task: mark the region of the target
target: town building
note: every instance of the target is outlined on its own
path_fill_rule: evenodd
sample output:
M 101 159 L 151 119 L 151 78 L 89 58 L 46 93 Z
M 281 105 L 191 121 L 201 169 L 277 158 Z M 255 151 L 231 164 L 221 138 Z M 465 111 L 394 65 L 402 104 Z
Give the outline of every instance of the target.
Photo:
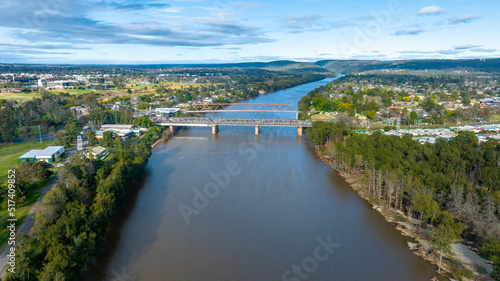
M 55 81 L 47 81 L 46 83 L 48 88 L 61 89 L 62 89 L 74 86 L 78 84 L 79 82 L 75 80 L 59 80 Z
M 103 138 L 103 133 L 107 131 L 112 131 L 115 136 L 119 136 L 124 141 L 128 139 L 134 135 L 134 130 L 133 132 L 134 125 L 124 124 L 104 124 L 106 125 L 102 125 L 99 131 L 96 131 L 96 138 L 101 139 L 99 138 Z
M 87 153 L 87 157 L 90 158 L 95 159 L 99 159 L 107 155 L 107 149 L 101 146 L 97 146 L 93 148 Z
M 89 113 L 88 109 L 80 106 L 73 106 L 71 107 L 70 107 L 69 111 L 73 113 L 78 115 L 79 116 L 84 116 L 89 115 Z
M 151 114 L 152 113 L 158 117 L 171 117 L 176 116 L 174 115 L 180 111 L 180 109 L 178 108 L 157 108 L 153 110 L 152 110 Z

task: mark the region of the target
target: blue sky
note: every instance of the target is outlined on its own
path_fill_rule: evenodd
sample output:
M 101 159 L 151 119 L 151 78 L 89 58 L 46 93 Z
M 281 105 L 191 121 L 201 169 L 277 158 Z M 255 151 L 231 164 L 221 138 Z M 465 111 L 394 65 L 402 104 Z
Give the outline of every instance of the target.
M 177 0 L 124 0 L 0 0 L 0 63 L 86 63 L 134 64 L 149 63 L 212 63 L 284 60 L 313 61 L 328 59 L 377 59 L 381 60 L 447 58 L 485 58 L 500 57 L 499 18 L 500 4 L 498 0 L 435 0 L 410 1 L 406 0 L 362 1 L 292 0 L 287 1 Z

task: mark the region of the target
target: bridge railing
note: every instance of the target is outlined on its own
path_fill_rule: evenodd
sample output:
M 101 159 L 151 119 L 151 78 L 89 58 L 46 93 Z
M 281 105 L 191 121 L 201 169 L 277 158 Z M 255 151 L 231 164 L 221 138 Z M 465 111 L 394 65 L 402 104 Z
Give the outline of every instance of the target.
M 286 118 L 269 118 L 257 119 L 249 118 L 227 117 L 216 118 L 202 117 L 150 117 L 151 122 L 185 122 L 196 123 L 197 121 L 204 122 L 218 123 L 231 122 L 237 122 L 235 121 L 241 122 L 245 121 L 252 122 L 264 122 L 261 120 L 265 120 L 268 122 L 302 122 L 306 123 L 319 122 L 338 122 L 334 119 L 327 119 L 315 120 L 311 119 L 301 120 Z
M 247 124 L 255 124 L 256 122 L 257 121 L 252 118 L 215 118 L 211 119 L 213 123 L 214 124 L 237 124 L 235 125 L 244 123 Z
M 291 113 L 295 113 L 299 112 L 290 104 L 264 104 L 242 103 L 208 103 L 206 104 L 193 104 L 188 106 L 184 112 L 189 113 L 226 112 L 272 112 Z
M 191 124 L 210 125 L 223 125 L 230 126 L 228 125 L 243 126 L 287 126 L 308 127 L 312 127 L 312 120 L 301 120 L 291 119 L 281 118 L 283 119 L 275 118 L 260 119 L 244 118 L 219 118 L 197 117 L 180 117 L 176 118 L 156 118 L 152 119 L 153 122 L 158 124 L 179 125 L 179 126 Z
M 268 119 L 264 119 L 256 120 L 256 124 L 259 125 L 291 125 L 304 126 L 308 126 L 312 125 L 312 121 L 310 120 L 305 120 L 287 119 L 267 118 Z

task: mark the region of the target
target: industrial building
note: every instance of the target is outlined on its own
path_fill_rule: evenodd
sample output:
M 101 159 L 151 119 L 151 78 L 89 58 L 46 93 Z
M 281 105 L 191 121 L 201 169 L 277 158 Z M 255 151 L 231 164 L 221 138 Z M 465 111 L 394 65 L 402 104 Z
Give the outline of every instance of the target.
M 176 113 L 180 112 L 180 109 L 178 108 L 156 108 L 151 111 L 152 114 L 158 117 L 174 117 Z
M 104 131 L 111 130 L 132 130 L 134 126 L 135 125 L 125 124 L 105 124 L 101 126 L 100 130 L 104 132 Z
M 37 149 L 31 150 L 28 152 L 19 157 L 19 162 L 32 162 L 43 161 L 51 163 L 55 161 L 55 158 L 59 155 L 65 154 L 64 153 L 64 146 L 48 146 L 48 147 L 42 150 Z
M 103 138 L 103 133 L 107 131 L 111 131 L 114 135 L 118 136 L 124 140 L 124 141 L 128 139 L 134 135 L 135 134 L 140 135 L 140 133 L 141 132 L 137 133 L 133 130 L 134 126 L 135 125 L 123 124 L 106 124 L 101 126 L 100 130 L 96 131 L 96 138 L 101 139 L 99 138 Z
M 48 88 L 60 89 L 64 89 L 70 87 L 72 87 L 78 85 L 79 81 L 73 80 L 59 80 L 57 81 L 47 81 L 46 83 Z

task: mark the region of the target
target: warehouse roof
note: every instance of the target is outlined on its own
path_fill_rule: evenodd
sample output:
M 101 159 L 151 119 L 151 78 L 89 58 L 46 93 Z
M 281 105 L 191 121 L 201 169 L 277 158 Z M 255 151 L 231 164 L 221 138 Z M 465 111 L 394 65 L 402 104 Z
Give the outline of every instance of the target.
M 31 150 L 27 152 L 18 158 L 35 158 L 38 154 L 39 153 L 44 150 L 36 149 L 32 149 L 34 150 Z
M 45 157 L 50 157 L 61 149 L 65 147 L 61 146 L 48 146 L 48 147 L 42 150 L 38 149 L 34 149 L 27 152 L 18 158 L 26 158 Z
M 59 151 L 61 149 L 65 147 L 63 146 L 49 146 L 46 148 L 38 154 L 35 156 L 51 156 L 55 153 Z
M 135 125 L 127 124 L 105 124 L 101 126 L 101 131 L 105 131 L 110 129 L 115 130 L 131 130 L 134 126 Z

